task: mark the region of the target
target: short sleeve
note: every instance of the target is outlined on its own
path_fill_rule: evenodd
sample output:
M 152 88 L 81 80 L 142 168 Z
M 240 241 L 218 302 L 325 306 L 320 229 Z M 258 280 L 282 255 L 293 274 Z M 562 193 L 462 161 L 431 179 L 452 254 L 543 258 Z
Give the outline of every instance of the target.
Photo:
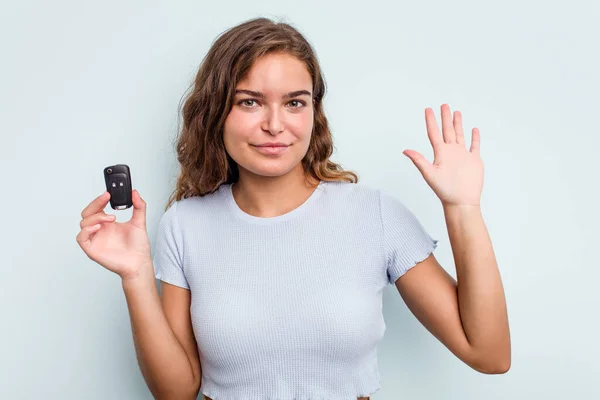
M 380 191 L 380 208 L 383 231 L 386 263 L 388 282 L 393 285 L 396 280 L 417 264 L 425 259 L 436 249 L 438 241 L 431 237 L 413 213 L 399 200 L 384 191 Z
M 156 278 L 168 283 L 184 288 L 189 289 L 189 285 L 184 273 L 182 251 L 182 236 L 177 219 L 177 202 L 175 202 L 164 213 L 159 222 L 153 259 L 154 270 Z

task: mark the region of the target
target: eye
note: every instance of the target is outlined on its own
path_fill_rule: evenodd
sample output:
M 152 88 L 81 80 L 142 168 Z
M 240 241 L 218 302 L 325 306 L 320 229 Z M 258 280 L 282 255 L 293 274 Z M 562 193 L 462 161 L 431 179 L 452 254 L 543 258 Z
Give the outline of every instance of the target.
M 294 103 L 298 103 L 302 106 L 306 106 L 306 103 L 304 101 L 300 100 L 291 100 L 288 104 Z M 291 108 L 300 108 L 300 106 L 294 106 Z
M 252 99 L 243 99 L 236 104 L 241 105 L 242 105 L 247 108 L 249 108 L 252 106 L 247 104 L 249 103 L 256 102 L 256 100 Z

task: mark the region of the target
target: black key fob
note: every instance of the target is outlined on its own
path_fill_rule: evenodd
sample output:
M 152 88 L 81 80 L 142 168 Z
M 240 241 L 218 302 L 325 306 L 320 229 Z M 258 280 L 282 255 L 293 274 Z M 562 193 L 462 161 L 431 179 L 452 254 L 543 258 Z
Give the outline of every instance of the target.
M 110 193 L 110 204 L 113 209 L 117 210 L 121 210 L 129 208 L 133 206 L 132 201 L 132 184 L 130 170 L 128 166 L 124 164 L 117 164 L 104 168 L 104 177 L 106 186 L 106 190 Z

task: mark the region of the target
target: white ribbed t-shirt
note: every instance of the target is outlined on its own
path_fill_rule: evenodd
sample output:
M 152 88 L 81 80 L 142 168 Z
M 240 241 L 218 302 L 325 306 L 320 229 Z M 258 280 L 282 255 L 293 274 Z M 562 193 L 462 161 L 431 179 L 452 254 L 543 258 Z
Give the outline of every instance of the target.
M 202 197 L 191 197 L 176 202 L 161 216 L 153 256 L 156 279 L 191 290 L 191 318 L 202 367 L 201 393 L 215 400 L 307 400 L 326 399 L 352 400 L 375 393 L 380 387 L 377 359 L 377 345 L 384 335 L 385 325 L 382 313 L 382 290 L 417 263 L 425 259 L 437 247 L 437 240 L 432 239 L 411 211 L 398 200 L 385 192 L 361 184 L 322 181 L 312 194 L 301 206 L 283 215 L 269 218 L 252 216 L 240 209 L 232 195 L 230 184 L 224 184 L 215 192 Z

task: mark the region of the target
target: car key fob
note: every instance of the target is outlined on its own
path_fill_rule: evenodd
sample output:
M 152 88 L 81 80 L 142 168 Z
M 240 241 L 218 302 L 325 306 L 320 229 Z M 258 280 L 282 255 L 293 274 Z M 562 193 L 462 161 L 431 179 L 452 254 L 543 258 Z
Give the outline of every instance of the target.
M 121 210 L 129 208 L 133 206 L 132 199 L 132 184 L 130 170 L 128 166 L 124 164 L 119 164 L 113 165 L 104 168 L 104 177 L 106 186 L 106 190 L 110 193 L 110 204 L 113 209 L 117 210 Z

